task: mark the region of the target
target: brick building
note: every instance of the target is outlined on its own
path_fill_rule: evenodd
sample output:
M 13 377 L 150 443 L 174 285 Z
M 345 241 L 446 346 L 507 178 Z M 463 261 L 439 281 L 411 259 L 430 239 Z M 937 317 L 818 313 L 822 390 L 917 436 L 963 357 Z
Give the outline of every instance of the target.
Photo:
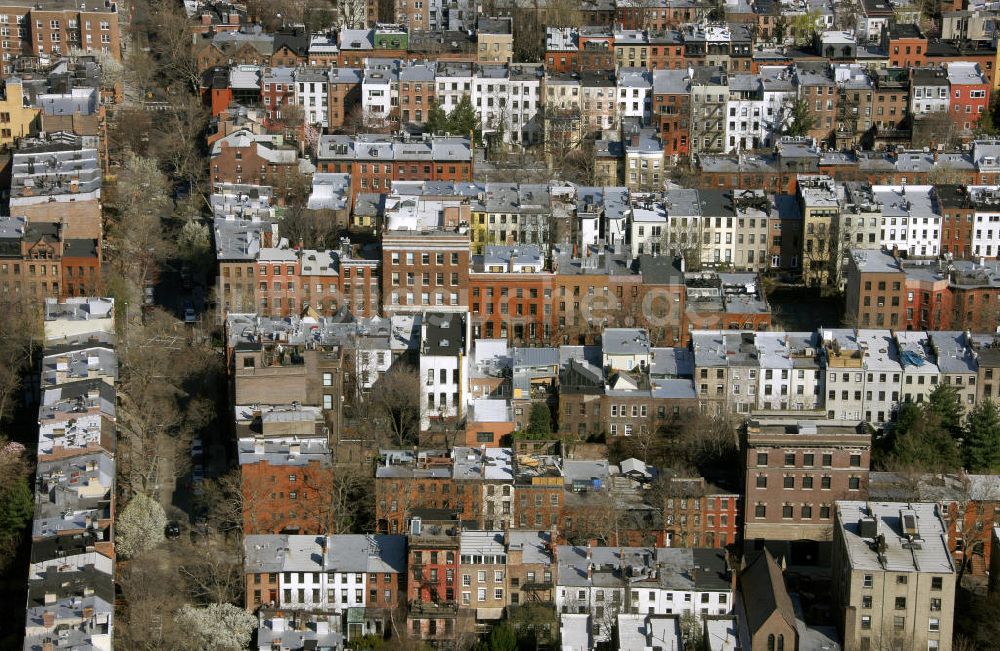
M 394 181 L 402 180 L 419 181 L 472 181 L 472 153 L 468 138 L 440 137 L 428 137 L 424 140 L 410 141 L 389 136 L 363 134 L 356 136 L 322 136 L 318 145 L 317 160 L 318 172 L 350 173 L 352 182 L 352 201 L 360 192 L 388 192 Z
M 23 0 L 6 0 L 0 6 L 0 16 L 4 16 L 4 25 L 17 25 L 12 39 L 3 39 L 4 76 L 14 72 L 9 62 L 20 56 L 48 56 L 66 54 L 77 48 L 89 53 L 98 52 L 108 54 L 118 61 L 122 59 L 117 3 L 79 3 L 62 0 L 46 0 L 42 2 Z
M 667 544 L 671 547 L 697 547 L 724 548 L 736 542 L 739 536 L 740 508 L 741 498 L 739 494 L 711 484 L 701 477 L 691 478 L 668 477 L 663 499 L 663 523 Z
M 431 230 L 418 232 L 389 230 L 385 232 L 382 242 L 382 294 L 385 313 L 422 311 L 430 308 L 443 309 L 468 309 L 470 254 L 469 233 L 455 230 Z
M 832 538 L 833 508 L 835 500 L 867 497 L 870 459 L 871 435 L 863 423 L 821 420 L 800 422 L 777 418 L 749 420 L 740 437 L 744 463 L 744 539 L 748 545 L 756 539 L 791 541 L 791 551 L 795 559 L 797 541 L 829 542 Z M 815 556 L 816 550 L 806 543 L 800 552 Z
M 286 436 L 254 437 L 246 436 L 238 440 L 243 505 L 243 534 L 307 534 L 320 535 L 335 533 L 335 524 L 332 500 L 334 484 L 334 472 L 326 436 L 301 439 Z
M 258 136 L 247 130 L 238 130 L 217 141 L 213 145 L 209 161 L 210 169 L 210 179 L 213 184 L 223 183 L 271 186 L 278 193 L 288 193 L 299 184 L 299 177 L 305 172 L 312 171 L 304 168 L 300 161 L 297 150 L 293 148 L 274 147 L 271 136 Z

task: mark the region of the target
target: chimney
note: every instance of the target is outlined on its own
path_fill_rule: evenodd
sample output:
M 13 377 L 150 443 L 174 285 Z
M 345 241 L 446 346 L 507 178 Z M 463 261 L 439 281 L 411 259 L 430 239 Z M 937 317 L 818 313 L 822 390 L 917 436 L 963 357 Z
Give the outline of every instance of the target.
M 46 629 L 50 629 L 54 627 L 55 621 L 55 613 L 49 610 L 45 610 L 43 614 L 43 625 Z
M 94 607 L 88 606 L 83 608 L 83 618 L 87 620 L 91 619 L 94 614 Z

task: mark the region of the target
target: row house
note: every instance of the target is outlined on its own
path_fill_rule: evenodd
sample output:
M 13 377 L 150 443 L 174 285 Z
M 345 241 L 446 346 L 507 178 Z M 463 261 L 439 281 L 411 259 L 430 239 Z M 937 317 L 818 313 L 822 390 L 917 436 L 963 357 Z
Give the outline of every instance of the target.
M 828 417 L 843 420 L 861 420 L 880 427 L 893 418 L 902 398 L 902 367 L 898 346 L 888 330 L 868 330 L 822 329 L 822 350 L 826 379 L 824 387 L 826 394 L 825 405 Z
M 267 187 L 220 184 L 210 198 L 213 214 L 213 237 L 218 268 L 218 283 L 217 287 L 220 316 L 224 318 L 226 312 L 255 313 L 258 308 L 256 258 L 262 248 L 271 247 L 278 243 L 278 229 L 271 189 Z
M 469 279 L 471 328 L 474 337 L 511 339 L 515 344 L 531 341 L 544 343 L 544 326 L 551 322 L 551 301 L 554 282 L 552 273 L 543 269 L 543 259 L 537 245 L 509 246 L 486 245 L 483 255 L 473 256 Z
M 276 186 L 286 194 L 291 192 L 294 188 L 297 177 L 303 174 L 311 174 L 313 170 L 312 166 L 308 161 L 299 158 L 297 150 L 293 148 L 274 146 L 272 137 L 255 135 L 247 130 L 239 130 L 217 141 L 213 145 L 209 159 L 210 179 L 213 184 L 226 183 L 236 184 Z
M 822 372 L 817 361 L 818 343 L 811 333 L 771 333 L 759 332 L 727 333 L 723 331 L 694 331 L 692 338 L 694 353 L 694 380 L 700 399 L 718 410 L 740 413 L 763 411 L 793 411 L 814 412 L 822 407 Z
M 401 606 L 406 583 L 407 543 L 405 536 L 369 534 L 312 535 L 266 534 L 244 537 L 244 552 L 245 606 L 252 612 L 264 606 L 286 610 L 326 610 L 340 613 L 352 608 L 362 608 L 373 614 Z
M 340 250 L 321 250 L 262 247 L 257 254 L 254 269 L 257 287 L 258 313 L 275 317 L 297 315 L 307 309 L 318 315 L 331 316 L 344 307 L 356 316 L 369 317 L 378 313 L 380 284 L 378 260 L 355 256 L 360 250 L 351 247 L 348 241 Z
M 195 36 L 192 48 L 192 54 L 199 74 L 218 66 L 244 65 L 265 66 L 270 64 L 270 58 L 274 50 L 275 36 L 263 32 L 259 26 L 255 26 L 237 31 L 223 31 Z
M 511 143 L 529 145 L 537 143 L 540 138 L 541 85 L 543 80 L 543 67 L 538 64 L 488 64 L 478 66 L 472 84 L 473 91 L 470 100 L 477 113 L 480 129 L 486 139 L 495 139 L 505 144 Z M 447 79 L 443 89 L 438 79 L 438 92 L 447 91 Z
M 732 607 L 732 589 L 727 558 L 721 550 L 696 548 L 600 547 L 588 546 L 558 546 L 555 551 L 557 569 L 555 606 L 560 613 L 590 614 L 591 630 L 595 640 L 608 640 L 620 613 L 646 613 L 658 615 L 684 615 L 702 618 L 729 613 Z M 697 572 L 677 571 L 677 567 L 698 568 Z
M 29 220 L 24 217 L 7 217 L 0 220 L 0 281 L 5 291 L 25 295 L 40 303 L 47 297 L 85 296 L 94 294 L 101 284 L 100 271 L 101 260 L 96 239 L 87 240 L 65 238 L 63 224 Z
M 303 534 L 321 535 L 335 531 L 332 499 L 334 477 L 329 446 L 321 425 L 317 427 L 318 410 L 304 410 L 291 416 L 303 415 L 301 420 L 281 419 L 290 413 L 276 410 L 258 414 L 246 409 L 247 419 L 236 424 L 241 433 L 250 429 L 254 423 L 260 422 L 262 435 L 240 436 L 237 442 L 243 500 L 243 530 L 246 534 Z
M 997 298 L 996 278 L 997 272 L 995 261 L 958 260 L 938 262 L 929 260 L 902 261 L 888 251 L 854 250 L 847 271 L 846 296 L 848 313 L 854 315 L 862 327 L 881 324 L 896 328 L 929 330 L 969 329 L 976 332 L 991 332 Z
M 703 477 L 670 477 L 666 494 L 663 498 L 664 525 L 667 547 L 713 548 L 724 549 L 736 542 L 739 533 L 738 526 L 742 516 L 740 494 L 708 483 Z
M 42 649 L 54 639 L 72 646 L 110 648 L 114 633 L 114 540 L 112 530 L 117 508 L 115 476 L 118 358 L 115 349 L 114 302 L 108 299 L 76 297 L 63 299 L 47 298 L 42 311 L 44 327 L 41 342 L 39 425 L 35 479 L 32 490 L 33 514 L 30 526 L 31 549 L 26 582 L 25 647 Z M 24 448 L 13 443 L 4 452 L 18 456 L 24 454 Z
M 468 138 L 454 137 L 426 137 L 422 140 L 411 141 L 405 138 L 368 134 L 354 136 L 322 136 L 318 144 L 317 157 L 317 171 L 350 174 L 352 203 L 359 193 L 389 191 L 394 181 L 409 180 L 440 181 L 471 181 L 472 169 L 472 153 Z

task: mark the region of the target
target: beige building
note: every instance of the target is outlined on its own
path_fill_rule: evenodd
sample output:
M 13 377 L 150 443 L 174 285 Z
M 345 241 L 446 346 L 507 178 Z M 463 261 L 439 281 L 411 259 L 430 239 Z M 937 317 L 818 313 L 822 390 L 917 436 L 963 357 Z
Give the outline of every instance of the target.
M 6 80 L 0 93 L 0 147 L 7 148 L 11 147 L 18 138 L 30 135 L 37 130 L 38 125 L 36 121 L 41 110 L 25 104 L 22 84 L 20 79 L 12 77 Z
M 501 619 L 507 602 L 507 554 L 503 531 L 466 531 L 461 534 L 459 572 L 461 580 L 459 604 L 461 609 L 475 612 L 475 618 L 478 623 Z
M 839 203 L 835 183 L 831 176 L 824 175 L 799 175 L 797 182 L 798 197 L 803 219 L 802 277 L 806 285 L 814 287 L 823 287 L 836 282 L 837 254 L 837 238 L 834 230 L 839 216 Z
M 947 529 L 937 504 L 927 503 L 840 501 L 836 503 L 832 583 L 834 594 L 835 616 L 842 638 L 844 651 L 876 651 L 884 649 L 949 651 L 951 647 L 955 586 L 955 570 L 947 542 Z
M 481 63 L 511 63 L 513 58 L 512 18 L 508 17 L 495 18 L 491 17 L 479 17 L 477 25 L 477 61 Z

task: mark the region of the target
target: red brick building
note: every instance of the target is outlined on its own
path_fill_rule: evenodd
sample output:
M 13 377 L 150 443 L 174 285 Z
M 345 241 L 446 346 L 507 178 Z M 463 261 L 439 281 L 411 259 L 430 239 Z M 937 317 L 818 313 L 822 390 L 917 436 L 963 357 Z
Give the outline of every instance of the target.
M 241 464 L 241 486 L 244 507 L 243 520 L 244 535 L 276 533 L 313 534 L 334 533 L 332 498 L 334 473 L 324 439 L 321 445 L 307 442 L 294 449 L 293 444 L 279 446 L 286 452 L 282 463 L 273 463 L 264 456 L 263 450 L 280 447 L 276 444 L 262 441 L 258 444 L 262 452 L 253 461 Z M 312 453 L 308 450 L 321 448 L 320 452 Z M 300 451 L 304 447 L 308 451 L 304 454 Z
M 926 63 L 928 40 L 917 25 L 909 24 L 896 24 L 882 32 L 882 47 L 889 52 L 889 66 L 896 68 L 924 67 Z
M 688 156 L 690 151 L 690 126 L 689 122 L 691 94 L 691 83 L 686 70 L 672 70 L 659 70 L 654 73 L 653 87 L 652 122 L 657 129 L 664 148 L 664 155 L 679 158 Z
M 415 312 L 436 307 L 468 307 L 469 272 L 471 252 L 469 234 L 443 230 L 420 232 L 390 230 L 385 233 L 382 244 L 382 294 L 385 313 Z
M 276 188 L 276 194 L 281 188 L 288 189 L 294 186 L 301 175 L 298 153 L 295 148 L 277 148 L 272 145 L 270 137 L 256 136 L 247 130 L 239 130 L 217 141 L 213 146 L 210 158 L 210 179 L 213 184 L 227 183 L 270 186 Z
M 355 136 L 322 136 L 318 147 L 317 160 L 318 171 L 351 174 L 352 202 L 360 192 L 389 192 L 393 182 L 398 180 L 421 181 L 472 181 L 472 153 L 468 138 L 440 137 L 428 137 L 422 140 L 410 141 L 389 136 L 366 134 Z
M 663 505 L 663 523 L 668 547 L 698 547 L 723 548 L 736 542 L 739 530 L 740 514 L 740 495 L 713 485 L 699 477 L 695 478 L 670 478 Z

